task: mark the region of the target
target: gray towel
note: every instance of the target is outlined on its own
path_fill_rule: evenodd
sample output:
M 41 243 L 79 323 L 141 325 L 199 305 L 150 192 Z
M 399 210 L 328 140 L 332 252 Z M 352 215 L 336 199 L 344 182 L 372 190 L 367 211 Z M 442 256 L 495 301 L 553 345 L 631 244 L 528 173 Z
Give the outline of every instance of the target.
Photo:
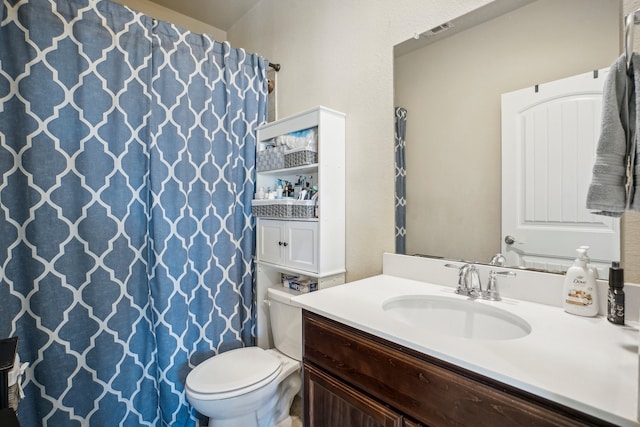
M 640 142 L 638 140 L 640 136 L 640 55 L 634 52 L 632 56 L 632 65 L 635 93 L 635 111 L 639 112 L 636 116 L 636 125 L 634 131 L 634 137 L 630 142 L 628 149 L 628 159 L 629 175 L 628 184 L 629 188 L 627 209 L 636 211 L 640 211 Z M 635 197 L 637 193 L 639 196 Z
M 635 123 L 635 102 L 628 103 L 630 99 L 635 99 L 633 92 L 633 83 L 627 71 L 627 63 L 626 58 L 623 54 L 611 67 L 604 85 L 604 91 L 602 99 L 602 120 L 593 174 L 587 195 L 587 208 L 596 210 L 595 214 L 617 217 L 621 217 L 628 205 L 626 186 L 627 182 L 627 167 L 629 143 L 635 137 L 633 130 L 635 126 L 628 126 Z M 632 55 L 632 63 L 635 55 Z
M 635 143 L 637 125 L 636 120 L 637 102 L 639 98 L 634 91 L 640 89 L 639 84 L 633 84 L 640 76 L 640 59 L 635 51 L 632 55 L 632 69 L 627 73 L 626 58 L 623 54 L 611 67 L 604 86 L 602 114 L 601 133 L 597 146 L 596 157 L 591 184 L 588 190 L 587 199 L 587 208 L 597 210 L 596 214 L 619 217 L 631 206 L 631 193 L 627 188 L 628 178 L 627 167 L 631 148 L 635 148 Z

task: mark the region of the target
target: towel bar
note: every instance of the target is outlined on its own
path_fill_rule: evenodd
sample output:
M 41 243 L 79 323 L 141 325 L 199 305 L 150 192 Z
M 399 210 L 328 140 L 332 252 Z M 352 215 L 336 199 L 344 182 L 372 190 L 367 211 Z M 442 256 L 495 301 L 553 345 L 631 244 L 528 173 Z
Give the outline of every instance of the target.
M 633 51 L 633 33 L 632 29 L 636 24 L 640 24 L 640 9 L 638 9 L 632 13 L 628 14 L 625 18 L 625 55 L 627 63 L 627 71 L 631 66 L 631 58 Z

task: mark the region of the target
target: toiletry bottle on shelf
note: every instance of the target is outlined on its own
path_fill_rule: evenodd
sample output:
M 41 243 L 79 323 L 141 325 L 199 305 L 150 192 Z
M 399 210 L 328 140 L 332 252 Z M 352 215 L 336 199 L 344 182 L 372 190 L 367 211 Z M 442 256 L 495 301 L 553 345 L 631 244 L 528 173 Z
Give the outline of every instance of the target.
M 607 318 L 609 322 L 620 325 L 624 325 L 625 321 L 625 297 L 623 288 L 624 286 L 624 270 L 620 267 L 618 262 L 613 262 L 609 270 L 609 284 L 608 303 Z
M 592 317 L 598 315 L 598 294 L 594 271 L 589 271 L 588 263 L 589 259 L 586 253 L 586 249 L 582 247 L 577 249 L 578 255 L 574 263 L 568 270 L 565 276 L 562 304 L 565 311 L 572 314 Z

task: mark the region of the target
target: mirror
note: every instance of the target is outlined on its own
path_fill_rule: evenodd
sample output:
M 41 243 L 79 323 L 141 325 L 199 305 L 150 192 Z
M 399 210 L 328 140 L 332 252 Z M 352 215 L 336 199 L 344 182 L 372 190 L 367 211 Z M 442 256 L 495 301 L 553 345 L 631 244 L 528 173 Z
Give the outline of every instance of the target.
M 396 46 L 394 50 L 394 75 L 395 105 L 407 108 L 406 155 L 407 184 L 406 253 L 488 263 L 501 247 L 501 94 L 607 67 L 617 59 L 621 51 L 622 4 L 620 0 L 499 0 Z

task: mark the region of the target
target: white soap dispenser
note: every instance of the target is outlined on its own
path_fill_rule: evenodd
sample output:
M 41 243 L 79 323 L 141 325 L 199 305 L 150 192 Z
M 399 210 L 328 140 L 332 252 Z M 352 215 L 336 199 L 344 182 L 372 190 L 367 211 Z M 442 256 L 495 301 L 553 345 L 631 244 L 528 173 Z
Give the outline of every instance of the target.
M 586 253 L 586 247 L 577 248 L 578 256 L 571 267 L 567 270 L 564 283 L 562 304 L 565 311 L 569 313 L 584 316 L 592 317 L 597 315 L 599 306 L 597 287 L 594 269 L 588 266 L 589 259 Z
M 595 282 L 598 277 L 597 269 L 590 263 L 590 259 L 587 253 L 589 246 L 580 246 L 580 249 L 584 249 L 585 250 L 584 257 L 586 264 L 587 268 L 587 272 L 592 278 L 593 283 L 597 283 Z

